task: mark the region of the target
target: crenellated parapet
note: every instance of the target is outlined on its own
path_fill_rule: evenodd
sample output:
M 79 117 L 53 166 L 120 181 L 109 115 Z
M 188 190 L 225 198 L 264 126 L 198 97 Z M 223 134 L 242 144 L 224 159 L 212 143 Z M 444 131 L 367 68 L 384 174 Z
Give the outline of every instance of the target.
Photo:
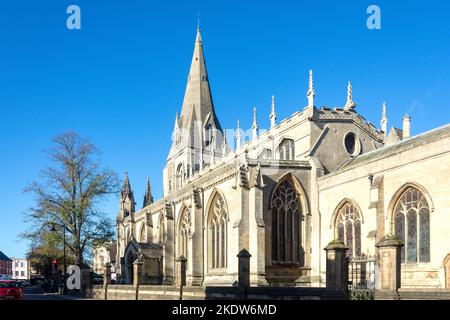
M 341 108 L 333 108 L 323 107 L 320 109 L 316 109 L 313 115 L 312 120 L 313 121 L 330 122 L 335 121 L 351 121 L 355 123 L 359 127 L 364 130 L 368 133 L 379 142 L 382 143 L 384 139 L 383 133 L 379 130 L 371 123 L 367 121 L 364 117 L 359 114 L 353 109 L 345 110 Z

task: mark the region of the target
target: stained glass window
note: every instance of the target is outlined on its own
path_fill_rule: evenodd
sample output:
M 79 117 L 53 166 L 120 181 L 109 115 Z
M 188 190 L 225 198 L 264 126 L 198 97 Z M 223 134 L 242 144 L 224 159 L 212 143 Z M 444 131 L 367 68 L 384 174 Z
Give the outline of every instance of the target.
M 274 263 L 290 263 L 299 264 L 303 261 L 302 257 L 301 238 L 301 206 L 295 188 L 289 180 L 284 180 L 277 188 L 274 192 L 271 205 L 272 211 L 272 259 Z
M 216 194 L 211 207 L 209 226 L 210 252 L 210 264 L 211 268 L 225 268 L 227 264 L 227 228 L 228 214 L 225 207 L 225 202 L 220 194 Z
M 336 223 L 336 232 L 338 239 L 346 244 L 349 248 L 348 255 L 352 257 L 361 255 L 361 218 L 360 214 L 355 206 L 350 202 L 346 202 L 341 208 L 338 213 Z
M 425 197 L 420 191 L 413 187 L 410 187 L 405 190 L 396 203 L 394 210 L 394 221 L 396 234 L 404 244 L 401 258 L 403 263 L 406 262 L 413 263 L 430 261 L 430 220 L 428 203 Z
M 395 216 L 395 230 L 396 234 L 400 240 L 404 243 L 405 243 L 405 217 L 403 213 L 401 212 L 397 212 Z M 405 260 L 405 247 L 404 245 L 401 249 L 401 261 L 404 262 Z

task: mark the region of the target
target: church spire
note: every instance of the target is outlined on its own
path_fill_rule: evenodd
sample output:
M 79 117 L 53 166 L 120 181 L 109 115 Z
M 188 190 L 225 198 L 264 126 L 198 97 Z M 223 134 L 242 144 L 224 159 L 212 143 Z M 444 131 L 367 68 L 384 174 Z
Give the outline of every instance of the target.
M 146 189 L 143 202 L 143 207 L 145 207 L 153 203 L 153 199 L 150 182 L 150 178 L 148 176 L 147 181 Z
M 346 103 L 344 107 L 344 110 L 349 111 L 350 109 L 354 109 L 356 107 L 356 103 L 353 101 L 352 90 L 352 86 L 350 81 L 348 81 L 347 94 L 347 99 Z
M 309 84 L 307 93 L 308 103 L 308 107 L 312 108 L 313 106 L 314 108 L 314 98 L 315 94 L 313 84 L 313 72 L 311 69 L 309 72 Z
M 272 96 L 272 102 L 271 106 L 270 121 L 271 125 L 270 126 L 272 129 L 276 124 L 276 120 L 275 103 L 275 99 L 273 95 Z
M 204 122 L 210 114 L 212 124 L 220 131 L 222 131 L 214 110 L 213 102 L 210 88 L 208 75 L 204 56 L 201 32 L 198 26 L 193 55 L 187 83 L 185 93 L 180 119 L 181 121 L 181 127 L 185 130 L 189 130 L 196 123 L 206 124 Z
M 253 139 L 256 139 L 258 135 L 258 126 L 257 122 L 256 107 L 254 107 L 253 110 L 253 118 L 252 133 Z

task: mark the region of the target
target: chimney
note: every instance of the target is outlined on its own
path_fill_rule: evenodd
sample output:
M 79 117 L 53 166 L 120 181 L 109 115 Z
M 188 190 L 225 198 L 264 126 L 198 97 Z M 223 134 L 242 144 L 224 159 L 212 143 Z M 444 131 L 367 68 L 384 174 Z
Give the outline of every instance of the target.
M 407 113 L 403 118 L 403 139 L 409 138 L 410 136 L 410 126 L 411 118 Z

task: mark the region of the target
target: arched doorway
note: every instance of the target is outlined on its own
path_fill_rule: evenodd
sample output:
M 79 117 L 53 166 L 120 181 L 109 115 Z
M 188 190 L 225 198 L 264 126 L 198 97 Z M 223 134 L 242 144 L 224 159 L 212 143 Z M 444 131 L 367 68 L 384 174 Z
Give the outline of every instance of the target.
M 444 264 L 443 262 L 445 273 L 445 288 L 450 289 L 450 254 L 448 254 L 444 260 Z
M 126 280 L 127 284 L 133 284 L 134 278 L 133 262 L 138 258 L 137 253 L 130 250 L 127 255 L 125 261 L 127 273 L 126 272 L 127 275 Z

